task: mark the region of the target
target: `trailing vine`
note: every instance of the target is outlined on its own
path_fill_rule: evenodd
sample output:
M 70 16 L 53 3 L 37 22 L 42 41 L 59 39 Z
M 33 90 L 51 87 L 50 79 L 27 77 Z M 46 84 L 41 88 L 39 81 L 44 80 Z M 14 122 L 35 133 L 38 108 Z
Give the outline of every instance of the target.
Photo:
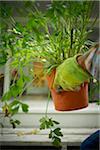
M 45 116 L 40 119 L 40 130 L 47 129 L 49 129 L 50 130 L 49 135 L 49 137 L 52 141 L 53 145 L 58 147 L 61 146 L 61 138 L 63 135 L 61 131 L 61 128 L 56 126 L 59 125 L 59 122 L 54 120 L 53 119 L 48 117 L 48 107 L 51 96 L 50 95 L 50 90 L 48 93 L 48 99 L 46 109 Z

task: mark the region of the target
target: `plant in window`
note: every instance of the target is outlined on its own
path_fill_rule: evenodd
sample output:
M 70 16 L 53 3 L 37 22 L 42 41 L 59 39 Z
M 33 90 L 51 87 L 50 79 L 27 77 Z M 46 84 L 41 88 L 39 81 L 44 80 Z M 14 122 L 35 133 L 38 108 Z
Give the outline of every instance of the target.
M 58 110 L 69 110 L 82 108 L 87 106 L 88 104 L 88 98 L 86 93 L 88 92 L 87 88 L 88 86 L 85 82 L 84 86 L 80 90 L 76 92 L 70 90 L 69 92 L 64 90 L 63 92 L 57 93 L 57 92 L 54 87 L 54 83 L 58 81 L 56 80 L 55 82 L 55 78 L 56 72 L 61 64 L 66 60 L 81 53 L 82 54 L 87 51 L 89 50 L 89 46 L 93 44 L 92 41 L 88 40 L 88 36 L 91 31 L 96 20 L 90 25 L 91 10 L 92 10 L 93 3 L 85 1 L 69 2 L 71 1 L 62 1 L 58 2 L 56 1 L 52 1 L 50 6 L 49 6 L 47 11 L 43 13 L 36 8 L 35 9 L 35 13 L 33 13 L 31 17 L 33 18 L 32 23 L 31 25 L 34 37 L 33 38 L 35 42 L 36 46 L 34 47 L 39 48 L 34 51 L 34 52 L 36 56 L 41 58 L 41 60 L 44 64 L 44 69 L 47 74 L 47 78 L 49 82 L 49 87 L 55 104 L 55 108 Z M 89 28 L 88 30 L 88 26 L 91 26 Z M 64 72 L 64 69 L 61 71 Z M 74 74 L 74 72 L 71 73 Z M 75 103 L 72 102 L 75 101 Z
M 31 85 L 33 81 L 32 77 L 34 72 L 33 68 L 31 68 L 30 63 L 33 63 L 37 57 L 39 61 L 43 63 L 44 67 L 44 71 L 47 77 L 50 81 L 48 85 L 50 89 L 54 102 L 59 101 L 59 108 L 57 102 L 54 107 L 58 110 L 65 110 L 76 109 L 87 106 L 87 96 L 85 101 L 83 97 L 83 99 L 86 103 L 82 106 L 78 104 L 82 98 L 82 93 L 87 92 L 87 84 L 85 84 L 85 88 L 83 88 L 78 92 L 69 91 L 69 92 L 65 91 L 58 93 L 51 87 L 54 81 L 56 70 L 65 60 L 79 53 L 83 53 L 88 50 L 88 45 L 92 45 L 92 42 L 88 40 L 88 36 L 91 31 L 93 24 L 94 26 L 95 20 L 89 29 L 87 29 L 90 23 L 90 17 L 92 6 L 92 2 L 82 1 L 52 1 L 50 5 L 47 10 L 43 12 L 38 10 L 36 6 L 34 12 L 33 10 L 28 14 L 29 20 L 24 26 L 19 23 L 14 22 L 14 26 L 4 32 L 7 37 L 6 39 L 2 38 L 6 43 L 3 42 L 3 49 L 6 44 L 7 53 L 6 54 L 7 60 L 5 58 L 4 62 L 11 58 L 11 68 L 14 77 L 10 86 L 9 90 L 3 95 L 2 100 L 4 104 L 3 109 L 5 116 L 9 117 L 10 122 L 14 128 L 21 123 L 17 120 L 13 120 L 12 116 L 13 117 L 19 110 L 21 108 L 23 112 L 28 112 L 28 106 L 21 101 L 21 97 L 26 88 Z M 59 127 L 55 127 L 60 123 L 47 116 L 48 102 L 47 104 L 46 110 L 46 114 L 40 121 L 40 129 L 50 129 L 49 138 L 52 139 L 54 145 L 61 145 L 61 137 L 63 136 Z M 73 101 L 72 103 L 74 97 L 74 101 L 78 101 L 75 99 L 76 95 L 79 96 L 78 102 L 74 103 L 76 105 L 72 107 Z M 28 68 L 28 75 L 24 72 L 25 68 Z M 69 102 L 70 108 L 66 107 L 69 104 L 66 104 L 67 100 Z M 50 97 L 50 92 L 47 100 L 49 101 Z M 65 98 L 65 102 L 63 99 L 63 94 Z M 57 97 L 57 101 L 55 101 L 55 97 Z M 73 95 L 72 99 L 69 98 Z M 8 31 L 7 35 L 6 31 Z M 68 94 L 66 97 L 66 93 Z M 81 91 L 81 96 L 80 94 Z
M 3 31 L 3 33 L 1 43 L 1 48 L 3 56 L 4 58 L 4 51 L 5 53 L 6 58 L 3 62 L 4 64 L 9 62 L 8 61 L 10 60 L 10 66 L 9 70 L 11 78 L 11 81 L 9 90 L 4 93 L 1 99 L 2 105 L 3 103 L 2 110 L 5 116 L 3 116 L 9 118 L 9 121 L 13 128 L 16 128 L 17 125 L 20 125 L 20 121 L 13 118 L 15 114 L 19 113 L 19 109 L 22 109 L 23 112 L 27 113 L 29 108 L 29 106 L 21 101 L 21 97 L 23 93 L 33 82 L 34 78 L 32 80 L 33 74 L 33 69 L 30 64 L 31 63 L 36 59 L 36 55 L 34 51 L 35 48 L 38 49 L 38 46 L 35 45 L 35 41 L 33 42 L 32 36 L 34 35 L 29 36 L 29 23 L 27 26 L 23 26 L 19 23 L 14 20 L 13 21 L 14 24 L 3 29 L 3 26 L 1 26 L 1 31 Z M 41 122 L 40 129 L 50 128 L 50 133 L 49 137 L 53 140 L 54 145 L 60 146 L 61 141 L 59 137 L 63 135 L 62 134 L 60 130 L 60 128 L 56 128 L 55 125 L 59 124 L 58 122 L 52 119 L 47 117 L 47 114 L 44 118 L 45 121 L 43 121 L 43 117 L 40 122 Z M 5 6 L 2 6 L 4 12 L 3 13 L 7 12 L 9 15 L 11 20 L 14 19 L 10 16 L 12 15 L 8 13 L 9 8 L 8 6 L 6 11 Z M 28 68 L 28 76 L 25 72 L 25 69 Z M 46 125 L 45 127 L 45 123 L 50 124 L 48 123 L 52 124 L 47 127 Z M 0 126 L 3 127 L 4 127 L 1 121 Z M 5 24 L 3 21 L 3 25 L 5 25 Z M 3 15 L 0 16 L 3 18 Z M 45 128 L 43 126 L 44 124 Z

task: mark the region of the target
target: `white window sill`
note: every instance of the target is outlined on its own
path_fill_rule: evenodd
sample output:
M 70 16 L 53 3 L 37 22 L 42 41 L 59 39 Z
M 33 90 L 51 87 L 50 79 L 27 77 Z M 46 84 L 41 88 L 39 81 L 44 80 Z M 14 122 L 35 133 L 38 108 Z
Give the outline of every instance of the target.
M 99 106 L 95 103 L 89 103 L 88 107 L 82 109 L 71 111 L 57 111 L 54 109 L 54 105 L 52 100 L 50 100 L 49 103 L 48 112 L 48 116 L 53 118 L 55 120 L 59 122 L 60 122 L 60 126 L 63 128 L 99 128 L 100 122 L 100 115 Z M 22 100 L 25 103 L 29 105 L 29 111 L 28 113 L 24 113 L 20 110 L 18 114 L 14 117 L 17 119 L 21 121 L 21 123 L 20 127 L 26 128 L 27 127 L 39 127 L 39 122 L 40 118 L 44 116 L 45 114 L 47 101 L 47 97 L 41 96 L 24 96 Z M 4 122 L 4 123 L 6 127 L 9 127 L 9 124 L 6 118 Z M 3 116 L 2 112 L 1 115 L 2 116 Z
M 36 146 L 34 145 L 43 146 L 49 146 L 47 145 L 51 146 L 52 145 L 51 141 L 52 140 L 48 138 L 49 131 L 47 130 L 40 130 L 39 132 L 39 129 L 37 134 L 32 134 L 31 132 L 35 130 L 32 128 L 20 128 L 14 129 L 14 130 L 10 128 L 8 129 L 9 128 L 5 128 L 2 130 L 2 134 L 0 138 L 0 145 L 15 145 L 16 147 L 16 142 L 18 147 L 18 145 L 25 146 Z M 91 134 L 97 130 L 96 128 L 90 129 L 82 128 L 78 129 L 74 128 L 63 128 L 61 129 L 63 133 L 62 142 L 63 147 L 72 146 L 79 146 L 83 140 L 84 140 Z M 21 134 L 22 132 L 23 134 L 23 135 Z
M 17 119 L 21 121 L 21 125 L 16 129 L 13 130 L 9 124 L 9 122 L 8 120 L 3 118 L 3 123 L 5 124 L 5 128 L 2 130 L 0 131 L 4 134 L 2 135 L 1 133 L 0 142 L 4 145 L 16 145 L 17 142 L 17 145 L 25 146 L 26 145 L 33 145 L 33 146 L 37 145 L 44 146 L 48 145 L 52 145 L 51 141 L 48 137 L 48 130 L 39 131 L 37 135 L 31 134 L 28 135 L 27 133 L 32 133 L 30 132 L 34 130 L 32 129 L 37 129 L 39 130 L 39 127 L 40 123 L 39 122 L 40 118 L 44 116 L 47 102 L 47 98 L 42 96 L 24 96 L 22 101 L 28 104 L 29 106 L 29 112 L 27 113 L 26 114 L 20 111 L 15 117 Z M 100 118 L 99 120 L 100 114 L 99 107 L 98 105 L 94 103 L 90 104 L 89 105 L 87 108 L 79 109 L 81 110 L 67 111 L 63 111 L 65 112 L 60 111 L 56 111 L 54 108 L 53 101 L 51 100 L 50 99 L 48 111 L 48 116 L 59 122 L 60 122 L 59 126 L 62 130 L 64 136 L 62 137 L 62 141 L 63 145 L 62 150 L 63 150 L 63 148 L 69 145 L 80 145 L 80 143 L 84 140 L 91 134 L 97 130 L 98 130 L 100 123 Z M 25 135 L 18 136 L 17 134 L 23 132 L 27 134 Z M 3 116 L 3 114 L 0 115 Z
M 23 98 L 23 102 L 24 102 L 29 105 L 29 113 L 45 113 L 47 102 L 47 100 L 48 102 L 47 97 L 41 96 L 24 96 Z M 54 105 L 52 100 L 50 100 L 49 103 L 48 110 L 48 114 L 52 113 L 59 114 L 76 114 L 81 113 L 79 114 L 84 113 L 97 113 L 95 114 L 99 113 L 99 106 L 95 103 L 90 103 L 89 102 L 88 107 L 82 109 L 70 111 L 59 111 L 55 110 Z M 21 111 L 20 112 L 21 114 Z

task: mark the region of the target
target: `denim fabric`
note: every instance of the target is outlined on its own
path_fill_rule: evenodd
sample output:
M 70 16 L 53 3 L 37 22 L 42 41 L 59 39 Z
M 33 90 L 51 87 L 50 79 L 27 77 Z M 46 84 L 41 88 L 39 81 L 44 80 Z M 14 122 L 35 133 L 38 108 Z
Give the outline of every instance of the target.
M 98 130 L 92 134 L 86 139 L 81 143 L 81 145 L 80 150 L 99 150 L 99 146 L 100 138 L 99 140 L 100 134 L 100 130 Z

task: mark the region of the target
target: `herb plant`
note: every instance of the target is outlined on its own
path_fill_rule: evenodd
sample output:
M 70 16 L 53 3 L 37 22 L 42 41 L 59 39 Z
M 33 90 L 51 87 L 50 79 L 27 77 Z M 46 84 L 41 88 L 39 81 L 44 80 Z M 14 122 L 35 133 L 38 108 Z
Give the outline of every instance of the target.
M 92 45 L 92 42 L 88 40 L 88 36 L 91 31 L 96 20 L 91 24 L 90 19 L 93 3 L 89 1 L 51 1 L 51 4 L 47 7 L 46 11 L 42 11 L 38 9 L 34 3 L 25 2 L 25 8 L 28 20 L 24 25 L 19 22 L 15 21 L 12 15 L 12 11 L 8 6 L 4 4 L 0 13 L 0 17 L 2 18 L 2 24 L 0 24 L 1 35 L 0 40 L 0 65 L 6 64 L 8 60 L 11 59 L 10 68 L 10 74 L 13 70 L 17 70 L 17 73 L 15 73 L 12 83 L 10 85 L 9 91 L 6 92 L 1 99 L 1 101 L 3 104 L 2 110 L 7 118 L 8 117 L 11 124 L 14 128 L 21 123 L 19 122 L 21 121 L 13 119 L 13 116 L 18 113 L 19 109 L 21 108 L 23 112 L 28 113 L 29 106 L 21 101 L 21 97 L 23 93 L 27 88 L 27 87 L 31 85 L 34 79 L 32 76 L 34 71 L 30 64 L 34 62 L 38 57 L 38 60 L 44 64 L 44 72 L 50 73 L 52 69 L 57 67 L 59 65 L 66 59 L 79 53 L 83 53 L 88 50 L 88 45 Z M 59 146 L 61 145 L 61 138 L 63 135 L 60 128 L 56 126 L 60 123 L 48 117 L 47 112 L 48 108 L 48 104 L 47 102 L 46 112 L 44 117 L 40 119 L 40 129 L 50 129 L 49 137 L 52 141 L 54 145 Z M 26 68 L 28 68 L 28 74 L 24 73 Z M 48 103 L 50 98 L 50 93 L 49 92 Z M 7 22 L 4 21 L 8 18 Z M 1 125 L 3 127 L 2 122 Z

